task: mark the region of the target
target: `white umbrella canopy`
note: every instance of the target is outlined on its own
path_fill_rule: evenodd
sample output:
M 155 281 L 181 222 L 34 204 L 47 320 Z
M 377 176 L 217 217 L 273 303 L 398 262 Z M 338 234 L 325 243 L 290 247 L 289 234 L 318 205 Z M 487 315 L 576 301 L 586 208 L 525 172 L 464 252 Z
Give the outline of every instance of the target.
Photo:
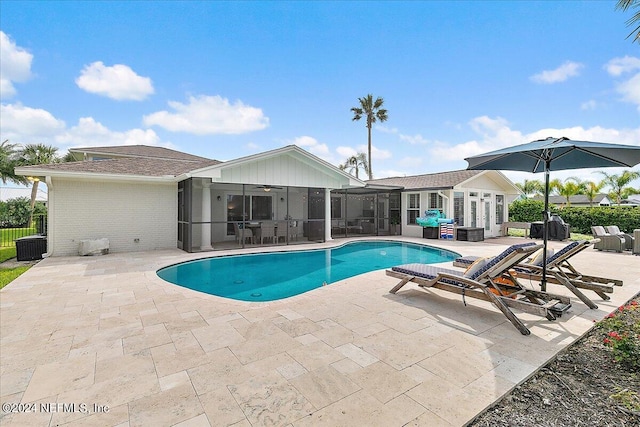
M 549 171 L 589 168 L 620 167 L 632 167 L 640 163 L 640 146 L 635 146 L 596 142 L 571 140 L 565 137 L 557 138 L 550 137 L 545 139 L 502 149 L 464 159 L 469 163 L 468 170 L 505 170 L 522 171 L 534 173 L 545 172 L 545 191 L 543 221 L 544 219 L 543 235 L 544 239 L 542 290 L 546 291 L 546 272 L 549 211 L 548 207 L 549 189 Z

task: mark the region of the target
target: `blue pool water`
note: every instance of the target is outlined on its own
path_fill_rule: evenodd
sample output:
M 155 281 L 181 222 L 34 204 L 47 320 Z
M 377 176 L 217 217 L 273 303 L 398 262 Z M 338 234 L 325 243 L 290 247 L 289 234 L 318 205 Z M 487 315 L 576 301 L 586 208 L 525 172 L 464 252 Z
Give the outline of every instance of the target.
M 435 263 L 451 261 L 460 255 L 450 251 L 422 245 L 401 242 L 381 241 L 361 241 L 348 243 L 337 248 L 258 254 L 237 255 L 217 257 L 187 262 L 163 268 L 157 272 L 158 276 L 167 281 L 184 287 L 218 296 L 246 301 L 272 301 L 300 294 L 327 284 L 367 272 L 408 263 Z

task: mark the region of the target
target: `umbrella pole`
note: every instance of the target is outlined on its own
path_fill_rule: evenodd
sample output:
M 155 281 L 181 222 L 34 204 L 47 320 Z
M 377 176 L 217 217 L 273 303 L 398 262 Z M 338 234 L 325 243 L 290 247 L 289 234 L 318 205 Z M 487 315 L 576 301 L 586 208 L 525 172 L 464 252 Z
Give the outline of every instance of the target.
M 545 160 L 545 198 L 544 202 L 543 223 L 544 221 L 543 230 L 543 267 L 541 285 L 541 290 L 546 292 L 547 278 L 546 272 L 547 268 L 547 254 L 548 232 L 549 208 L 549 174 L 550 162 Z

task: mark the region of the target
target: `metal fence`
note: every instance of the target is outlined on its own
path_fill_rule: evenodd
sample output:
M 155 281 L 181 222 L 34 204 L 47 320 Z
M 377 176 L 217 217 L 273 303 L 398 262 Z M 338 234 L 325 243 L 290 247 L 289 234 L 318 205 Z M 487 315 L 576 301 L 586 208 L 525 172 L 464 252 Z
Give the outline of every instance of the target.
M 39 215 L 33 217 L 32 227 L 12 228 L 0 228 L 0 247 L 11 247 L 15 245 L 15 240 L 24 237 L 35 235 L 47 236 L 47 215 Z

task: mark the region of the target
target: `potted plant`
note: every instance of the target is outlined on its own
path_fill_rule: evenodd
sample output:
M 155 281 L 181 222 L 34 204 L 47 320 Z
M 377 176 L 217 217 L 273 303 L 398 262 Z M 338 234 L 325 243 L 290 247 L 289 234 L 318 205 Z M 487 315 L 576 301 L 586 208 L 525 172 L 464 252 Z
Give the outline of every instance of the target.
M 390 234 L 393 235 L 398 235 L 400 230 L 400 218 L 397 216 L 395 216 L 390 218 Z

